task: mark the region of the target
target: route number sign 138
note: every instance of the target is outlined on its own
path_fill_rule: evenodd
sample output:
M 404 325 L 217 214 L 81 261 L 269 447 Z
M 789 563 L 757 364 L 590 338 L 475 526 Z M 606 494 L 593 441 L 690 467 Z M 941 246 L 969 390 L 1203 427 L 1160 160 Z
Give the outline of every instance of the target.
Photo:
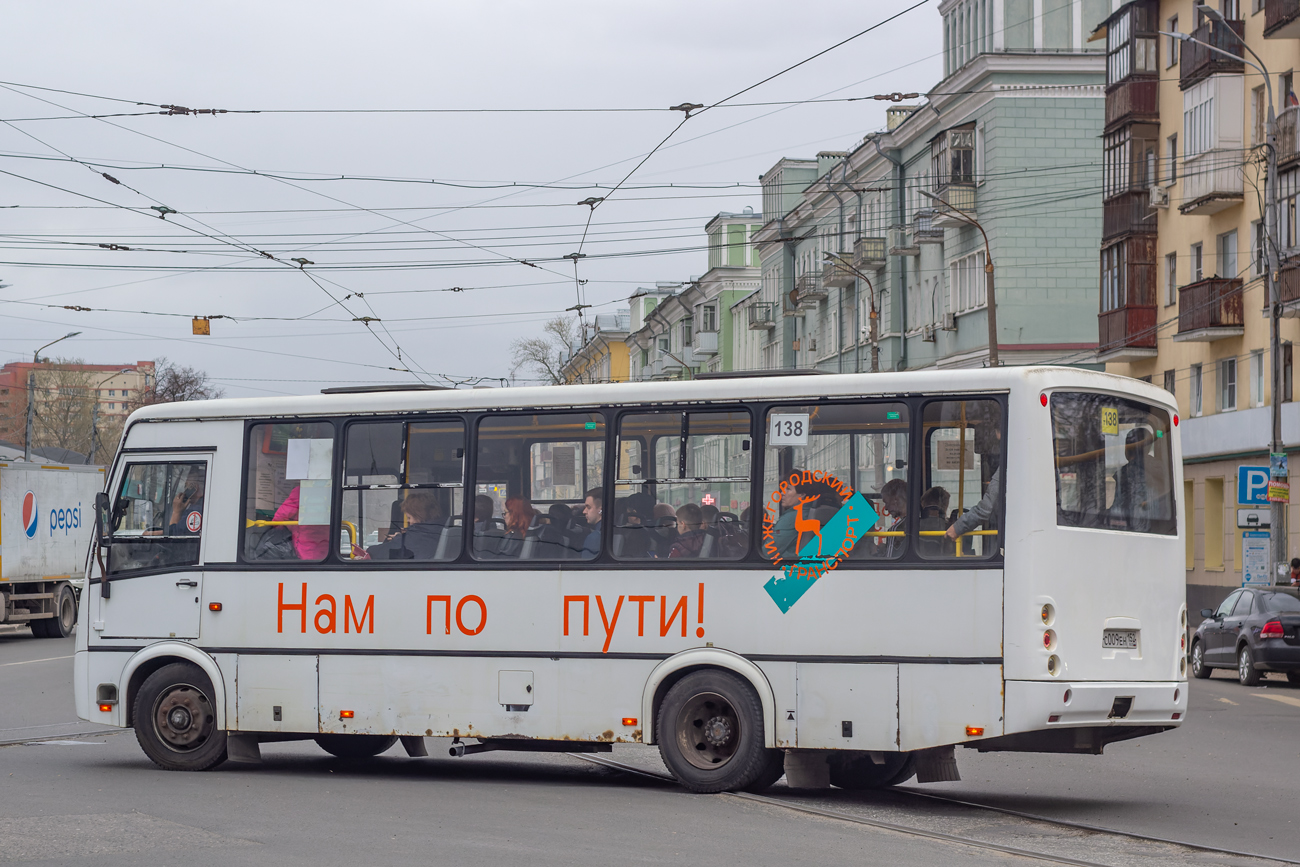
M 769 428 L 767 434 L 767 446 L 804 446 L 808 445 L 809 427 L 809 414 L 772 414 L 769 418 Z

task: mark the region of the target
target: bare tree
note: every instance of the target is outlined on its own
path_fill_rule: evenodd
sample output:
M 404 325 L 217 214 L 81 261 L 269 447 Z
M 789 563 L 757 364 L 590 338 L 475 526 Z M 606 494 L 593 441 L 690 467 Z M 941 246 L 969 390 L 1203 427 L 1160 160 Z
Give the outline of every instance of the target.
M 82 368 L 85 364 L 79 359 L 65 359 L 59 358 L 50 366 L 37 369 L 35 376 L 35 397 L 36 410 L 32 438 L 34 447 L 56 447 L 84 453 L 88 450 L 91 438 L 92 412 L 92 374 Z
M 146 388 L 139 391 L 139 397 L 132 405 L 132 409 L 155 404 L 219 398 L 224 395 L 224 391 L 213 384 L 207 374 L 203 371 L 177 364 L 164 357 L 155 360 L 155 374 L 152 383 Z
M 511 346 L 513 360 L 512 375 L 523 369 L 531 371 L 547 384 L 563 384 L 568 381 L 564 374 L 564 364 L 580 339 L 578 320 L 561 316 L 544 323 L 542 337 L 516 339 Z

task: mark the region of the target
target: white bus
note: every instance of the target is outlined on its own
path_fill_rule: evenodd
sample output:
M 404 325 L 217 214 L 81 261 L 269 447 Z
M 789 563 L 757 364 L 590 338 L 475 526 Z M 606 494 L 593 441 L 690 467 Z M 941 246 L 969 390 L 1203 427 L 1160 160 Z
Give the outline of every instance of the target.
M 764 788 L 797 768 L 800 784 L 860 788 L 957 778 L 954 749 L 1100 753 L 1107 743 L 1179 727 L 1187 711 L 1181 461 L 1176 408 L 1169 393 L 1135 380 L 1075 369 L 1024 367 L 995 370 L 717 378 L 692 381 L 486 390 L 342 389 L 312 396 L 153 405 L 133 413 L 98 506 L 102 525 L 81 604 L 75 663 L 78 715 L 95 723 L 133 727 L 148 758 L 168 769 L 208 770 L 226 759 L 257 761 L 261 742 L 312 738 L 335 756 L 374 756 L 401 740 L 409 755 L 425 755 L 425 737 L 453 737 L 453 755 L 496 749 L 601 752 L 614 743 L 656 744 L 673 775 L 695 792 Z

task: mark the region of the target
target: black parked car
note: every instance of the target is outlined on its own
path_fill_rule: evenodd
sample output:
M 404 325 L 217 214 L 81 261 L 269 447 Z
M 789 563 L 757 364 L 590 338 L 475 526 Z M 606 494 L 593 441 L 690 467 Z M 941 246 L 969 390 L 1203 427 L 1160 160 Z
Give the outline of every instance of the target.
M 1236 668 L 1240 682 L 1245 685 L 1256 685 L 1264 671 L 1286 672 L 1289 682 L 1300 684 L 1300 597 L 1293 588 L 1245 588 L 1232 592 L 1215 610 L 1205 609 L 1200 613 L 1204 619 L 1193 634 L 1191 649 L 1192 674 L 1198 678 L 1209 678 L 1212 668 Z

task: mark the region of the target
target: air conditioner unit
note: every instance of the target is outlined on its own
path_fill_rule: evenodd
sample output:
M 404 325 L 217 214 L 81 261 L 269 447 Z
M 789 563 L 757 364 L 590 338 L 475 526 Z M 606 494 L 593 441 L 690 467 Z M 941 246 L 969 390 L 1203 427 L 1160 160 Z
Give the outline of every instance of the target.
M 950 332 L 955 332 L 957 328 L 956 320 L 954 312 L 946 312 L 944 314 L 942 330 Z
M 923 326 L 923 332 L 922 336 L 923 342 L 936 342 L 937 338 L 937 328 L 932 324 Z
M 1168 208 L 1170 203 L 1169 191 L 1167 187 L 1157 186 L 1152 186 L 1149 191 L 1150 195 L 1150 206 L 1154 208 Z
M 796 352 L 800 350 L 801 345 L 800 340 L 796 339 L 792 341 L 792 350 Z
M 810 341 L 810 351 L 817 351 L 817 342 L 815 338 L 811 338 Z

